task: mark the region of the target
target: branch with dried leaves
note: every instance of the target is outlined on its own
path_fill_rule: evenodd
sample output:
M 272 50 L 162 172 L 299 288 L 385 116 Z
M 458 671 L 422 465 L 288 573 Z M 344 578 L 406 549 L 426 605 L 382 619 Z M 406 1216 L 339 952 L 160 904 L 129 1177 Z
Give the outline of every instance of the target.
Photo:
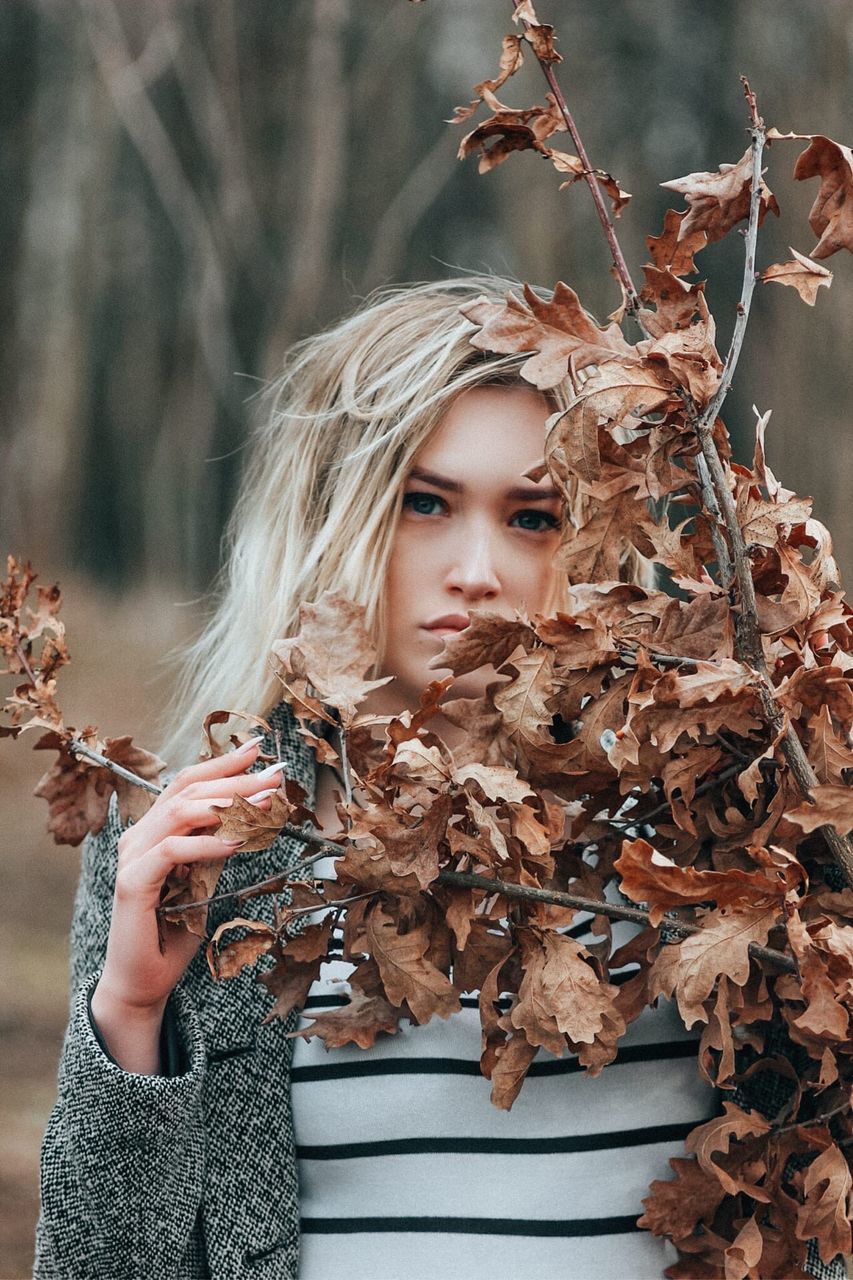
M 336 769 L 345 840 L 326 841 L 295 782 L 284 780 L 267 813 L 243 800 L 220 816 L 221 827 L 266 857 L 255 884 L 216 883 L 218 864 L 171 883 L 159 916 L 203 931 L 207 909 L 266 895 L 257 917 L 224 920 L 215 928 L 208 951 L 216 976 L 228 977 L 268 953 L 275 963 L 264 977 L 279 1017 L 304 1004 L 338 926 L 344 959 L 353 964 L 351 1005 L 320 1016 L 300 1034 L 368 1046 L 405 1016 L 419 1023 L 454 1012 L 464 991 L 479 990 L 493 1101 L 510 1108 L 538 1048 L 574 1053 L 592 1075 L 614 1060 L 626 1025 L 662 997 L 675 1001 L 687 1026 L 701 1024 L 700 1070 L 724 1089 L 774 1070 L 791 1081 L 792 1096 L 774 1125 L 733 1104 L 687 1139 L 692 1160 L 676 1162 L 676 1183 L 654 1183 L 640 1225 L 672 1237 L 683 1256 L 723 1275 L 747 1232 L 781 1275 L 802 1267 L 808 1235 L 817 1236 L 824 1261 L 851 1244 L 845 1213 L 853 976 L 850 889 L 853 865 L 847 833 L 853 829 L 853 614 L 840 593 L 828 532 L 812 518 L 810 502 L 781 487 L 763 456 L 767 415 L 758 422 L 752 467 L 733 465 L 721 412 L 740 358 L 755 282 L 759 226 L 779 206 L 761 177 L 765 143 L 798 136 L 765 129 L 749 84 L 750 146 L 739 162 L 663 184 L 685 196 L 685 211 L 669 210 L 636 290 L 603 197 L 617 216 L 629 197 L 608 173 L 594 169 L 557 78 L 553 28 L 538 22 L 531 0 L 512 0 L 518 33 L 504 37 L 498 75 L 474 87 L 475 101 L 457 110 L 458 124 L 485 104 L 493 114 L 464 137 L 459 155 L 479 154 L 483 173 L 525 148 L 547 158 L 570 186 L 582 178 L 591 192 L 629 314 L 643 337 L 629 344 L 616 321 L 601 327 L 568 286 L 468 305 L 474 348 L 523 356 L 522 375 L 541 392 L 571 382 L 573 399 L 548 425 L 545 463 L 572 513 L 557 558 L 570 583 L 566 608 L 553 617 L 476 613 L 433 664 L 456 678 L 486 666 L 499 674 L 480 699 L 447 701 L 451 676 L 431 682 L 416 709 L 386 722 L 359 715 L 378 659 L 359 607 L 332 594 L 301 608 L 299 634 L 274 646 L 282 695 L 321 762 Z M 161 763 L 122 740 L 67 728 L 55 700 L 55 673 L 67 660 L 51 591 L 26 612 L 31 573 L 11 564 L 0 607 L 0 645 L 18 685 L 7 701 L 14 736 L 36 727 L 60 759 L 39 784 L 56 838 L 76 843 L 105 820 L 112 789 L 126 821 L 158 792 Z M 822 182 L 810 219 L 820 258 L 853 244 L 843 209 L 853 204 L 853 153 L 821 135 L 809 135 L 793 176 Z M 746 222 L 744 278 L 729 352 L 721 358 L 693 256 Z M 516 110 L 495 97 L 530 47 L 549 84 L 548 105 Z M 832 275 L 794 250 L 794 260 L 768 268 L 760 278 L 793 286 L 809 304 Z M 678 593 L 624 578 L 639 554 L 666 571 Z M 786 1028 L 799 1056 L 796 1068 L 768 1051 L 767 1026 Z M 317 849 L 283 871 L 278 838 L 287 837 Z M 462 746 L 451 752 L 435 728 L 440 718 L 465 730 Z M 599 941 L 575 936 L 578 910 L 596 917 Z M 800 1181 L 781 1181 L 792 1152 L 808 1167 Z M 782 1241 L 764 1227 L 793 1213 L 798 1220 Z M 672 1196 L 704 1208 L 673 1222 Z M 568 130 L 578 155 L 554 150 L 549 139 Z M 332 853 L 336 878 L 310 875 Z M 757 1061 L 742 1072 L 742 1044 L 752 1045 Z M 206 732 L 233 714 L 210 714 Z M 512 1017 L 495 1012 L 502 995 Z

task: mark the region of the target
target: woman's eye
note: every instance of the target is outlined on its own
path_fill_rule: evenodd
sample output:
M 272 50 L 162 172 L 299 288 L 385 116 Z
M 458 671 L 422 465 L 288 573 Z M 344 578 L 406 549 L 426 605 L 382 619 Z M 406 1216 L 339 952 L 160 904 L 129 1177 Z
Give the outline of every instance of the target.
M 516 513 L 511 522 L 515 526 L 531 532 L 543 532 L 559 529 L 560 521 L 558 517 L 549 512 L 530 509 Z
M 403 501 L 403 509 L 411 511 L 418 515 L 427 516 L 441 514 L 446 506 L 444 500 L 435 494 L 424 491 L 405 493 Z

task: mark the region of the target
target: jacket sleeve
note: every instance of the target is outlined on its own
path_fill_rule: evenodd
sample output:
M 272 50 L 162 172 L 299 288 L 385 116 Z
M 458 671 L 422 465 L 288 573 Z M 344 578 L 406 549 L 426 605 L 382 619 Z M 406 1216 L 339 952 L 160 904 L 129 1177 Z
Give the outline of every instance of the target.
M 147 1076 L 123 1071 L 104 1051 L 90 1019 L 89 1001 L 103 964 L 112 906 L 118 838 L 122 830 L 114 799 L 104 828 L 85 843 L 71 932 L 71 1015 L 60 1062 L 58 1095 L 42 1145 L 41 1182 L 42 1209 L 37 1230 L 35 1280 L 133 1280 L 207 1276 L 203 1247 L 196 1223 L 202 1196 L 205 1151 L 201 1101 L 206 1059 L 202 1033 L 190 998 L 179 984 L 166 1007 L 166 1034 L 176 1051 L 178 1075 Z

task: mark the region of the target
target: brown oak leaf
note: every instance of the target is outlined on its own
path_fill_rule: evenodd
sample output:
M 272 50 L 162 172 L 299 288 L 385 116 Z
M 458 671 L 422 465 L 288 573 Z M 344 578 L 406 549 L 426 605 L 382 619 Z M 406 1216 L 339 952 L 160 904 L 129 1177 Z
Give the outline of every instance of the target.
M 778 907 L 755 907 L 738 909 L 718 908 L 704 914 L 700 931 L 688 937 L 681 943 L 668 945 L 662 948 L 650 971 L 650 1000 L 663 993 L 668 999 L 675 993 L 681 1015 L 687 1027 L 692 1027 L 697 1021 L 707 1022 L 707 1015 L 703 1006 L 720 974 L 724 974 L 740 987 L 748 980 L 750 967 L 749 944 L 754 943 L 764 945 L 779 914 Z
M 761 1274 L 756 1269 L 761 1259 L 764 1245 L 764 1239 L 755 1217 L 751 1217 L 743 1225 L 732 1243 L 725 1251 L 725 1280 L 751 1280 Z
M 801 136 L 810 138 L 810 146 L 799 156 L 794 169 L 794 179 L 803 180 L 818 176 L 822 181 L 809 215 L 811 229 L 821 238 L 811 256 L 816 259 L 825 259 L 842 248 L 853 249 L 853 150 L 823 135 L 786 135 L 790 137 Z
M 665 188 L 683 194 L 689 208 L 679 231 L 679 238 L 683 239 L 694 231 L 704 231 L 710 243 L 721 239 L 739 222 L 748 217 L 752 182 L 752 150 L 750 147 L 736 164 L 722 164 L 716 172 L 698 172 L 660 184 Z M 762 179 L 759 226 L 769 210 L 778 216 L 779 208 L 776 200 Z
M 488 665 L 500 667 L 520 644 L 529 651 L 536 643 L 535 633 L 528 622 L 519 617 L 511 618 L 484 611 L 477 611 L 469 614 L 469 625 L 459 632 L 445 637 L 443 650 L 429 661 L 430 668 L 450 669 L 455 676 L 461 676 Z
M 366 995 L 354 990 L 347 1004 L 340 1008 L 317 1014 L 306 1028 L 289 1033 L 291 1037 L 299 1037 L 309 1040 L 316 1036 L 321 1039 L 328 1051 L 352 1043 L 366 1050 L 374 1046 L 377 1036 L 381 1033 L 392 1035 L 398 1032 L 401 1012 L 378 995 Z
M 260 851 L 268 848 L 278 836 L 283 826 L 291 820 L 295 807 L 280 787 L 270 798 L 270 807 L 265 809 L 236 794 L 228 807 L 217 807 L 221 823 L 214 833 L 222 840 L 241 840 L 240 852 Z
M 530 43 L 537 58 L 543 63 L 552 64 L 562 62 L 562 57 L 554 47 L 554 29 L 552 25 L 539 23 L 531 0 L 523 0 L 514 10 L 512 18 L 515 23 L 524 22 L 524 38 Z
M 495 1062 L 490 1075 L 492 1085 L 491 1103 L 499 1109 L 510 1110 L 522 1086 L 528 1070 L 537 1052 L 536 1046 L 530 1044 L 523 1032 L 517 1031 L 496 1049 Z
M 693 1234 L 697 1223 L 711 1224 L 725 1193 L 716 1176 L 707 1172 L 696 1159 L 674 1157 L 668 1161 L 676 1177 L 670 1181 L 656 1180 L 650 1184 L 650 1195 L 643 1199 L 644 1213 L 636 1225 L 660 1236 L 670 1236 L 676 1242 Z
M 612 1010 L 617 987 L 600 982 L 593 968 L 585 958 L 587 952 L 575 939 L 567 935 L 547 932 L 539 936 L 527 930 L 520 932 L 523 974 L 518 1001 L 513 1007 L 510 1016 L 513 1027 L 522 1030 L 530 1043 L 544 1047 L 559 1057 L 566 1049 L 566 1036 L 576 1044 L 591 1044 L 603 1029 L 605 1015 Z
M 845 1156 L 833 1142 L 810 1165 L 803 1176 L 804 1204 L 798 1209 L 796 1235 L 800 1240 L 817 1239 L 820 1258 L 827 1264 L 839 1254 L 849 1255 L 853 1249 L 848 1205 L 853 1181 Z
M 261 921 L 237 917 L 220 924 L 212 935 L 207 946 L 207 958 L 210 971 L 215 978 L 230 978 L 239 973 L 245 966 L 253 963 L 260 955 L 266 954 L 276 942 L 276 932 L 267 924 Z M 220 939 L 227 931 L 243 927 L 247 931 L 242 937 L 220 946 Z
M 463 314 L 480 327 L 480 331 L 472 336 L 471 343 L 479 349 L 503 353 L 537 352 L 522 367 L 523 376 L 541 390 L 552 387 L 565 379 L 571 359 L 575 371 L 620 356 L 635 360 L 634 350 L 625 340 L 617 324 L 600 327 L 581 304 L 576 293 L 564 283 L 558 282 L 550 299 L 542 299 L 528 284 L 523 287 L 523 301 L 511 293 L 503 303 L 496 303 L 484 298 L 462 308 Z
M 762 273 L 761 278 L 763 282 L 774 282 L 795 288 L 803 300 L 810 306 L 815 306 L 819 287 L 830 287 L 833 278 L 832 272 L 790 246 L 793 259 L 786 262 L 773 264 Z
M 731 1142 L 763 1135 L 769 1131 L 771 1125 L 757 1112 L 746 1112 L 729 1101 L 723 1103 L 724 1114 L 696 1127 L 685 1140 L 685 1147 L 688 1153 L 696 1155 L 700 1166 L 707 1174 L 718 1179 L 725 1192 L 733 1196 L 744 1190 L 754 1198 L 767 1203 L 770 1198 L 767 1192 L 755 1183 L 739 1178 L 722 1167 L 713 1157 L 719 1154 L 726 1155 L 730 1150 Z
M 663 231 L 659 237 L 648 236 L 646 242 L 654 266 L 661 270 L 670 270 L 674 276 L 690 275 L 696 271 L 694 255 L 706 246 L 708 238 L 704 231 L 695 228 L 682 234 L 682 225 L 687 217 L 687 211 L 678 211 L 670 209 L 665 212 Z
M 356 718 L 359 705 L 370 692 L 388 683 L 391 677 L 374 680 L 365 679 L 365 674 L 376 662 L 376 648 L 364 622 L 365 610 L 338 593 L 327 592 L 316 602 L 299 605 L 299 631 L 296 636 L 276 643 L 272 651 L 279 665 L 281 677 L 287 689 L 294 681 L 311 686 L 322 704 L 337 709 L 345 726 Z
M 853 831 L 853 787 L 834 783 L 818 784 L 811 788 L 810 794 L 814 802 L 805 801 L 796 808 L 788 811 L 785 816 L 808 834 L 824 825 L 833 825 L 840 835 Z
M 285 1018 L 295 1009 L 303 1007 L 312 984 L 319 976 L 322 963 L 322 956 L 310 961 L 300 961 L 289 955 L 277 944 L 272 950 L 275 960 L 275 966 L 271 971 L 260 976 L 260 981 L 276 1000 L 264 1020 L 265 1024 L 276 1018 Z
M 515 110 L 504 106 L 484 87 L 482 97 L 494 114 L 478 124 L 461 141 L 456 155 L 461 159 L 479 150 L 480 156 L 478 170 L 482 175 L 504 162 L 513 151 L 524 150 L 545 151 L 544 143 L 553 133 L 566 128 L 565 121 L 551 94 L 546 95 L 548 105 Z M 464 114 L 457 119 L 465 119 Z
M 624 841 L 620 857 L 613 863 L 621 878 L 620 890 L 635 903 L 650 903 L 649 915 L 652 926 L 658 926 L 669 908 L 712 901 L 719 906 L 764 904 L 769 896 L 783 897 L 787 886 L 782 882 L 776 884 L 761 872 L 746 872 L 733 868 L 725 872 L 698 870 L 693 867 L 682 867 L 658 851 L 644 839 Z
M 366 935 L 370 950 L 377 963 L 384 988 L 392 1004 L 399 1006 L 406 1002 L 417 1023 L 424 1023 L 435 1015 L 445 1019 L 461 1007 L 458 995 L 447 976 L 425 957 L 431 942 L 426 924 L 417 924 L 404 933 L 398 932 L 398 922 L 381 905 L 377 905 L 366 918 Z

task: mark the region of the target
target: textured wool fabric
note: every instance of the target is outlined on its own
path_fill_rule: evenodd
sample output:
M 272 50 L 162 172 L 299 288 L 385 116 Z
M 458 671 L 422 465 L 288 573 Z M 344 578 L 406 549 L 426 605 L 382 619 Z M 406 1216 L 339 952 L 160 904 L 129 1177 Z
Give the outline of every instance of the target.
M 89 1000 L 103 964 L 112 906 L 118 839 L 123 830 L 114 802 L 103 830 L 85 843 L 71 936 L 72 1011 L 60 1065 L 58 1099 L 50 1118 L 42 1149 L 42 1208 L 37 1235 L 35 1280 L 296 1280 L 299 1260 L 299 1201 L 290 1087 L 293 1041 L 286 1038 L 298 1017 L 261 1024 L 272 1000 L 256 977 L 270 962 L 266 957 L 225 983 L 211 980 L 202 948 L 169 1000 L 164 1028 L 167 1045 L 182 1069 L 179 1075 L 144 1076 L 125 1072 L 104 1052 L 89 1018 Z M 305 850 L 299 841 L 280 839 L 263 853 L 234 855 L 227 863 L 219 885 L 222 892 L 263 878 L 299 861 Z M 264 746 L 287 762 L 287 772 L 304 786 L 313 804 L 315 764 L 284 703 L 269 716 L 273 729 Z M 759 1076 L 737 1101 L 775 1114 L 780 1104 L 776 1096 L 759 1097 L 770 1082 Z M 808 1269 L 819 1280 L 841 1280 L 845 1273 L 840 1259 L 823 1265 L 812 1249 Z M 260 898 L 239 905 L 239 913 L 272 921 L 272 899 Z M 422 1254 L 409 1260 L 425 1277 L 436 1274 L 431 1240 L 425 1237 Z M 235 915 L 234 902 L 219 902 L 210 909 L 210 928 Z
M 207 1276 L 219 1280 L 292 1280 L 298 1270 L 298 1198 L 289 1081 L 292 1041 L 285 1038 L 296 1019 L 260 1025 L 272 999 L 256 979 L 266 959 L 224 983 L 211 981 L 202 947 L 169 1002 L 166 1013 L 188 1069 L 176 1078 L 137 1075 L 120 1070 L 101 1049 L 88 1016 L 88 1001 L 103 962 L 112 906 L 118 839 L 123 829 L 113 802 L 105 828 L 85 844 L 71 933 L 72 1012 L 60 1064 L 58 1099 L 50 1118 L 42 1149 L 42 1210 L 38 1226 L 35 1276 L 41 1280 L 199 1280 Z M 263 853 L 234 855 L 227 863 L 219 885 L 221 891 L 261 879 L 304 856 L 304 844 L 281 839 Z M 313 803 L 314 762 L 283 703 L 270 717 L 289 776 L 302 783 Z M 272 920 L 272 899 L 260 898 L 240 905 L 240 914 Z M 235 913 L 233 901 L 211 908 L 211 928 Z M 264 741 L 267 750 L 276 750 L 272 735 Z

